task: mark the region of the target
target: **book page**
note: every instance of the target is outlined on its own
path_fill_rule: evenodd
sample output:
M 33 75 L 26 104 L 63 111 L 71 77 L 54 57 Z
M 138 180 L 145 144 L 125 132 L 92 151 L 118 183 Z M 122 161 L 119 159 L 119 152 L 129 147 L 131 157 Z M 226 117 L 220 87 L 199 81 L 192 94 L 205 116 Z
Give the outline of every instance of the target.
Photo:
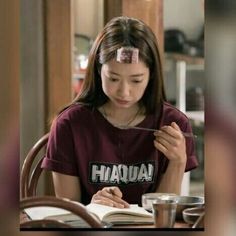
M 39 206 L 41 207 L 36 207 L 28 208 L 24 210 L 26 214 L 30 217 L 30 219 L 34 220 L 38 220 L 52 216 L 63 215 L 67 214 L 71 214 L 71 212 L 60 208 L 52 207 L 45 207 Z
M 147 212 L 145 209 L 134 204 L 131 204 L 129 208 L 122 208 L 122 209 L 93 203 L 90 204 L 85 207 L 92 213 L 93 213 L 98 216 L 101 221 L 107 221 L 112 222 L 117 221 L 115 222 L 122 221 L 127 221 L 127 223 L 130 219 L 133 223 L 133 221 L 137 221 L 144 222 L 144 221 L 153 222 L 153 218 L 151 213 Z
M 31 220 L 50 219 L 52 219 L 62 221 L 72 226 L 73 227 L 83 228 L 87 228 L 90 227 L 83 219 L 78 216 L 74 214 L 69 211 L 60 208 L 52 207 L 45 207 L 39 206 L 41 207 L 36 207 L 28 208 L 24 210 L 26 214 L 30 217 Z

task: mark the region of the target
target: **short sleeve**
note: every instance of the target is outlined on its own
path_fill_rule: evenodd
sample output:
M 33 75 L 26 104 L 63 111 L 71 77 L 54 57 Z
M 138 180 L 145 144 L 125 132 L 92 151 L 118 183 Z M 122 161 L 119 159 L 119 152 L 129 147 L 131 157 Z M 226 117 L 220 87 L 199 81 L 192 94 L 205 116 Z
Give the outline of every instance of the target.
M 176 122 L 182 132 L 191 133 L 193 133 L 190 121 L 186 115 L 175 107 L 167 103 L 165 103 L 163 109 L 163 113 L 161 121 L 160 126 L 167 125 L 171 125 L 171 122 Z M 197 167 L 198 166 L 198 162 L 195 151 L 195 141 L 196 141 L 194 137 L 186 137 L 186 149 L 187 159 L 186 163 L 185 172 L 189 171 Z M 165 166 L 164 171 L 166 170 L 168 164 L 167 160 L 164 165 Z
M 45 156 L 42 163 L 41 167 L 48 170 L 58 172 L 64 174 L 76 176 L 79 174 L 76 167 L 76 160 L 74 150 L 74 144 L 72 132 L 71 127 L 69 123 L 69 120 L 61 115 L 54 121 L 50 131 L 50 133 Z
M 187 160 L 186 165 L 185 172 L 189 171 L 197 167 L 198 165 L 198 163 L 195 151 L 195 138 L 193 137 L 186 137 L 186 146 Z M 186 123 L 185 128 L 182 129 L 183 131 L 188 133 L 192 133 L 192 128 L 190 123 L 187 119 Z

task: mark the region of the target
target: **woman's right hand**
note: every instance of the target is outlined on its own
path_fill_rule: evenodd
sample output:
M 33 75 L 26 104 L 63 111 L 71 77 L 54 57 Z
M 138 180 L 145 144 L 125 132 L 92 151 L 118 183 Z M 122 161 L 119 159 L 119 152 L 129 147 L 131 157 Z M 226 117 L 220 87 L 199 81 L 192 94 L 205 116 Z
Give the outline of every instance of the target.
M 93 196 L 91 200 L 91 203 L 95 203 L 108 206 L 120 208 L 128 208 L 129 206 L 129 204 L 125 201 L 122 198 L 122 193 L 118 187 L 112 186 L 114 187 L 105 187 L 101 190 L 100 190 L 95 194 Z

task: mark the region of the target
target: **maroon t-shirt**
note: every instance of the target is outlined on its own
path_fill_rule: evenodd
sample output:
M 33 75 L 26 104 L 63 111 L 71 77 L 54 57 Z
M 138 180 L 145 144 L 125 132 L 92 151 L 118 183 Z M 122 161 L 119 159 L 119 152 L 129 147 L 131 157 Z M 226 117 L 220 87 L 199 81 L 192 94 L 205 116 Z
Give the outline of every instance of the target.
M 45 157 L 42 164 L 43 168 L 60 173 L 79 177 L 81 186 L 82 203 L 87 204 L 91 201 L 92 196 L 99 190 L 106 186 L 112 186 L 117 185 L 121 190 L 123 194 L 123 199 L 132 204 L 141 204 L 141 194 L 148 192 L 154 192 L 157 187 L 161 176 L 165 171 L 168 164 L 167 158 L 155 148 L 153 143 L 154 137 L 153 132 L 140 130 L 124 129 L 120 129 L 109 123 L 97 109 L 91 108 L 77 104 L 71 106 L 61 113 L 53 124 L 50 134 Z M 169 125 L 174 121 L 178 124 L 182 131 L 187 132 L 192 132 L 188 119 L 184 114 L 174 107 L 167 103 L 164 103 L 161 117 L 159 123 L 154 115 L 149 115 L 140 123 L 136 126 L 159 129 L 158 128 L 164 125 Z M 198 165 L 194 150 L 194 142 L 193 138 L 186 138 L 187 158 L 186 171 L 193 169 Z

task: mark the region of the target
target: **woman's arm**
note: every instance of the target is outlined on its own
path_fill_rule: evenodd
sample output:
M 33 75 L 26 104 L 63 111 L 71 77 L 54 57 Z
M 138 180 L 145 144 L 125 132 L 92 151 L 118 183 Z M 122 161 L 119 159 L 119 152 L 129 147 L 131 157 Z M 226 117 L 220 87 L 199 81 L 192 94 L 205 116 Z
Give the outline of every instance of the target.
M 186 146 L 185 139 L 178 125 L 173 121 L 170 126 L 163 126 L 160 130 L 154 133 L 156 137 L 154 141 L 154 146 L 160 151 L 169 159 L 169 163 L 166 171 L 164 174 L 156 191 L 161 192 L 166 192 L 180 194 L 182 181 L 185 170 L 187 158 L 186 150 Z
M 55 193 L 57 197 L 61 197 L 68 198 L 75 201 L 81 201 L 81 191 L 79 178 L 75 176 L 66 175 L 56 172 L 52 172 L 54 188 L 55 189 Z
M 168 165 L 167 169 L 160 182 L 160 184 L 156 190 L 156 192 L 169 193 L 174 193 L 179 195 L 180 194 L 182 181 L 185 169 L 185 164 L 179 163 L 174 163 L 170 161 Z

